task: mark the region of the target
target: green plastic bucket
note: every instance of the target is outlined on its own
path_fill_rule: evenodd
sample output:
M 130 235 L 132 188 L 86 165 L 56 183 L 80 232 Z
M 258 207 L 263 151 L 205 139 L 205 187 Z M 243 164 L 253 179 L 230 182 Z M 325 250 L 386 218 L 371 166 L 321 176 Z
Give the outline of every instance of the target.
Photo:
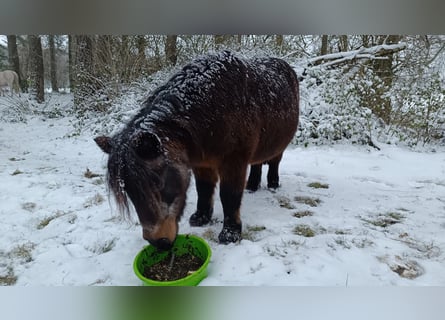
M 160 251 L 152 245 L 148 245 L 141 250 L 134 259 L 133 268 L 137 277 L 142 280 L 143 284 L 149 286 L 197 286 L 207 275 L 207 269 L 211 256 L 211 249 L 205 240 L 195 235 L 178 235 L 171 250 L 177 257 L 188 253 L 198 257 L 204 261 L 204 262 L 200 268 L 191 274 L 183 278 L 172 281 L 159 281 L 147 278 L 143 274 L 144 268 L 155 264 L 167 258 L 170 252 L 171 251 Z

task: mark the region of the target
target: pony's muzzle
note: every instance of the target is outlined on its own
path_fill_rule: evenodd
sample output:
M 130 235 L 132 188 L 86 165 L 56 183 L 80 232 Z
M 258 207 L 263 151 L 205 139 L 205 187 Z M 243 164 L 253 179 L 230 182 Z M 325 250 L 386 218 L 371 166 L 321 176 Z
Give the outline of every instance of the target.
M 177 230 L 176 226 L 172 226 L 172 228 L 167 228 L 169 229 L 164 230 L 164 232 L 153 232 L 153 229 L 148 229 L 143 228 L 143 238 L 149 242 L 152 245 L 161 250 L 167 250 L 171 249 L 176 238 Z M 160 229 L 156 229 L 156 231 L 160 231 Z
M 160 238 L 162 239 L 154 240 L 148 240 L 150 244 L 156 247 L 157 249 L 162 250 L 169 250 L 172 248 L 173 244 L 169 239 L 165 238 Z

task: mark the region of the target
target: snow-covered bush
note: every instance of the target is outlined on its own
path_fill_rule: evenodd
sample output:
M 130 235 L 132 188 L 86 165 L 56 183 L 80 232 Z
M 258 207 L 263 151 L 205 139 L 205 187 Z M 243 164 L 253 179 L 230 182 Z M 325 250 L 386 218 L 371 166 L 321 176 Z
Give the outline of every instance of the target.
M 376 130 L 380 129 L 382 124 L 367 106 L 362 104 L 362 92 L 361 88 L 367 87 L 368 83 L 365 79 L 358 80 L 347 73 L 340 69 L 326 70 L 318 70 L 314 73 L 307 74 L 300 83 L 301 103 L 300 125 L 294 142 L 306 146 L 312 144 L 316 145 L 333 143 L 339 141 L 360 144 L 373 145 L 373 141 Z
M 117 91 L 115 87 L 106 87 L 102 90 L 92 95 L 84 97 L 84 105 L 90 103 L 90 107 L 76 108 L 75 115 L 75 119 L 73 123 L 76 133 L 84 130 L 88 130 L 95 134 L 110 134 L 121 128 L 140 108 L 143 101 L 151 91 L 163 83 L 171 72 L 170 68 L 155 73 L 147 77 L 143 77 L 129 84 L 121 85 Z
M 388 135 L 397 141 L 401 141 L 411 146 L 429 143 L 445 143 L 445 88 L 444 83 L 438 72 L 431 73 L 424 70 L 413 77 L 405 77 L 399 80 L 393 88 L 392 102 L 393 102 L 392 122 L 387 129 Z
M 331 69 L 325 68 L 317 68 L 305 71 L 305 75 L 300 83 L 301 91 L 301 116 L 299 129 L 294 142 L 303 145 L 333 143 L 339 141 L 352 143 L 373 145 L 377 142 L 393 144 L 401 144 L 412 147 L 421 144 L 445 144 L 445 94 L 444 81 L 441 77 L 440 70 L 432 71 L 426 68 L 413 71 L 409 74 L 400 73 L 395 77 L 391 87 L 386 86 L 384 82 L 368 64 L 356 68 L 349 66 Z M 385 122 L 379 117 L 387 101 L 390 101 L 391 109 Z
M 31 109 L 29 103 L 27 99 L 23 97 L 21 98 L 16 96 L 12 96 L 12 97 L 8 95 L 4 97 L 0 97 L 0 120 L 7 122 L 26 122 L 26 118 L 29 113 L 30 115 Z

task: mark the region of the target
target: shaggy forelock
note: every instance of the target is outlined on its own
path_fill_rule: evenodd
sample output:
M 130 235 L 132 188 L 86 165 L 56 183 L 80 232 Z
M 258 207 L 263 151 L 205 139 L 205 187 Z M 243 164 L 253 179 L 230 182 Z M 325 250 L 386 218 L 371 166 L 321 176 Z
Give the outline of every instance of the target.
M 133 149 L 125 146 L 110 155 L 108 163 L 108 170 L 107 177 L 109 189 L 115 199 L 121 214 L 125 217 L 130 217 L 130 204 L 128 190 L 140 201 L 146 202 L 147 188 L 156 188 L 160 179 L 160 178 L 154 171 L 149 169 L 142 159 L 138 156 Z

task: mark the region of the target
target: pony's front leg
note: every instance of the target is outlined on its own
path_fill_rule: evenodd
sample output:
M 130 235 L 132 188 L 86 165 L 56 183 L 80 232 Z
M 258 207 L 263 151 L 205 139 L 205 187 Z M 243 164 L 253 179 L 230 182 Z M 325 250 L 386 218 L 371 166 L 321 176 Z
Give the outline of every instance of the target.
M 212 216 L 213 210 L 213 199 L 214 191 L 216 184 L 218 180 L 218 176 L 217 172 L 213 169 L 207 168 L 194 168 L 193 171 L 195 179 L 197 193 L 198 197 L 197 204 L 197 209 L 195 213 L 190 216 L 189 223 L 192 226 L 201 226 L 205 225 L 209 223 Z
M 240 215 L 240 209 L 246 177 L 247 163 L 242 165 L 227 165 L 220 169 L 220 198 L 223 206 L 224 218 L 223 228 L 218 237 L 220 243 L 226 244 L 233 242 L 237 242 L 241 240 L 242 225 Z

